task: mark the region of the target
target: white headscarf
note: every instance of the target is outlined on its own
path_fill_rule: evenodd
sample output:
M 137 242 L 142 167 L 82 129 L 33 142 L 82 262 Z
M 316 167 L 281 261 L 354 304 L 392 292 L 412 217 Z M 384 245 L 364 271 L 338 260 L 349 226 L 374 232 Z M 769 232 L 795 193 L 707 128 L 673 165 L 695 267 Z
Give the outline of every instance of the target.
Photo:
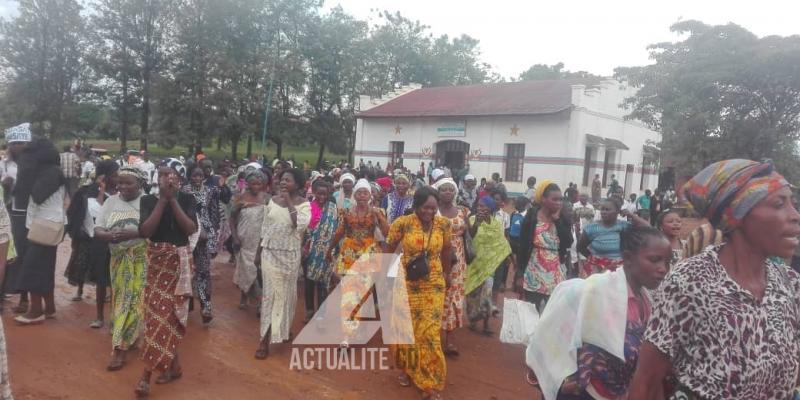
M 339 182 L 340 186 L 344 181 L 349 180 L 352 182 L 356 182 L 355 176 L 353 174 L 349 173 L 346 173 L 340 176 Z
M 355 185 L 353 190 L 353 194 L 355 194 L 358 190 L 362 189 L 366 189 L 371 195 L 371 185 L 368 180 L 362 178 L 357 181 Z
M 458 187 L 456 183 L 452 178 L 446 177 L 447 178 L 443 178 L 436 182 L 432 185 L 435 189 L 439 190 L 442 186 L 447 185 L 452 185 L 456 193 L 455 194 L 453 198 L 452 203 L 455 204 L 457 203 L 458 193 Z

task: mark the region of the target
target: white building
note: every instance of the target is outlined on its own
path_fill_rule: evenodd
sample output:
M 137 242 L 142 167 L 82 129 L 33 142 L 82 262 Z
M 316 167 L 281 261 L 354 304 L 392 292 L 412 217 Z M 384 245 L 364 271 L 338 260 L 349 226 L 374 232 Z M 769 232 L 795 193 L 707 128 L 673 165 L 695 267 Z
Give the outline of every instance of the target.
M 471 174 L 488 179 L 494 171 L 500 173 L 509 191 L 515 193 L 525 192 L 527 178 L 551 179 L 563 186 L 572 181 L 587 190 L 596 173 L 608 184 L 614 174 L 627 193 L 655 189 L 658 182 L 655 157 L 648 143 L 660 141 L 660 135 L 636 121 L 625 120 L 626 110 L 619 107 L 624 99 L 634 94 L 636 90 L 612 79 L 592 84 L 588 81 L 561 80 L 557 81 L 535 81 L 462 86 L 421 88 L 418 84 L 403 88 L 382 99 L 361 96 L 354 153 L 357 161 L 396 165 L 401 162 L 412 171 L 419 170 L 420 163 L 425 163 L 427 172 L 429 162 L 448 165 L 454 171 L 467 165 Z

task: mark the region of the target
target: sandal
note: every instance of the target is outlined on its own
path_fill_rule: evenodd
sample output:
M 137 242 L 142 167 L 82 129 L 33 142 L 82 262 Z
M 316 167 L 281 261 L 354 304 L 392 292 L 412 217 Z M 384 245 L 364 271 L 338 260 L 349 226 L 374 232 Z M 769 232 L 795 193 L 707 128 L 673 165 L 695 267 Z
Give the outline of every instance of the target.
M 15 322 L 16 322 L 21 325 L 33 325 L 40 324 L 44 322 L 46 318 L 44 314 L 43 314 L 38 317 L 34 318 L 28 318 L 23 315 L 20 315 L 14 318 Z
M 99 329 L 103 327 L 105 321 L 97 319 L 99 320 L 95 320 L 90 323 L 89 327 L 93 329 Z
M 125 361 L 121 359 L 114 359 L 109 363 L 107 367 L 107 371 L 112 372 L 121 370 L 124 366 L 125 365 Z
M 489 329 L 483 329 L 482 334 L 488 337 L 491 337 L 496 333 Z
M 206 325 L 210 324 L 214 317 L 213 316 L 210 312 L 203 312 L 202 315 L 201 314 L 203 324 Z
M 457 347 L 453 344 L 451 343 L 446 346 L 444 351 L 445 355 L 454 356 L 459 356 L 459 351 Z
M 44 314 L 46 319 L 56 319 L 56 313 L 54 312 L 52 313 L 46 313 Z
M 422 397 L 420 397 L 424 400 L 442 400 L 443 398 L 441 392 L 435 391 L 426 391 L 422 393 Z
M 182 370 L 176 370 L 178 371 L 169 370 L 162 374 L 156 379 L 155 383 L 161 385 L 166 384 L 179 379 L 182 377 Z
M 401 387 L 410 387 L 411 385 L 410 377 L 406 374 L 401 375 L 397 377 L 398 382 Z
M 79 296 L 77 295 L 73 297 L 72 296 L 71 301 L 75 302 L 79 302 L 83 300 L 82 296 Z
M 269 350 L 268 346 L 266 347 L 259 347 L 255 353 L 254 357 L 258 360 L 266 360 L 269 354 Z
M 148 382 L 144 380 L 140 380 L 135 389 L 135 393 L 137 396 L 137 398 L 146 398 L 149 396 L 150 386 Z

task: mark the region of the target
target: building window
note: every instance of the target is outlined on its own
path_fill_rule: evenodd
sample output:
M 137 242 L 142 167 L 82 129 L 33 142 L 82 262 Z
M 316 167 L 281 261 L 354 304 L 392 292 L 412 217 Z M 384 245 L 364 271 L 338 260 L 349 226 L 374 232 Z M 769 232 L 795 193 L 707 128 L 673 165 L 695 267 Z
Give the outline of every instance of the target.
M 390 165 L 395 166 L 401 165 L 404 151 L 404 141 L 390 141 L 390 161 L 389 159 Z
M 506 152 L 505 181 L 510 182 L 522 182 L 523 178 L 523 172 L 525 152 L 525 144 L 505 144 Z

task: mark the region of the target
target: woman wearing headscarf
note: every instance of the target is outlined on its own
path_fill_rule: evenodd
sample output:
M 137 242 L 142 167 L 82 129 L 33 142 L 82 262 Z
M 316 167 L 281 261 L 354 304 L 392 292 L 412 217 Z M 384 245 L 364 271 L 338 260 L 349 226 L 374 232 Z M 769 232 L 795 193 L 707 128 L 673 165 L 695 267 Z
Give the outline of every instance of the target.
M 439 192 L 439 215 L 448 219 L 450 223 L 450 237 L 452 253 L 451 267 L 449 275 L 450 284 L 446 292 L 442 325 L 444 350 L 446 355 L 458 356 L 459 352 L 451 337 L 451 333 L 464 325 L 465 285 L 467 262 L 464 245 L 464 236 L 469 228 L 469 210 L 465 207 L 458 207 L 456 203 L 458 190 L 455 181 L 450 178 L 444 178 L 433 185 Z
M 356 180 L 354 175 L 350 173 L 344 173 L 339 179 L 340 190 L 333 194 L 333 198 L 339 210 L 350 209 L 355 203 L 353 199 L 354 189 L 354 185 Z
M 493 277 L 496 269 L 511 256 L 511 248 L 505 236 L 503 224 L 493 216 L 498 207 L 494 199 L 490 195 L 478 199 L 476 214 L 469 219 L 470 233 L 473 238 L 473 244 L 476 254 L 475 259 L 468 265 L 465 289 L 468 316 L 470 329 L 474 330 L 478 321 L 483 321 L 483 332 L 487 335 L 494 334 L 489 329 L 489 318 L 492 306 L 492 297 Z
M 451 252 L 450 227 L 446 218 L 436 215 L 440 196 L 433 188 L 425 187 L 416 192 L 413 199 L 414 214 L 398 218 L 391 227 L 384 250 L 388 253 L 393 253 L 401 243 L 404 251 L 400 262 L 404 268 L 408 268 L 410 262 L 418 257 L 425 257 L 428 267 L 428 274 L 412 281 L 403 271 L 398 275 L 398 279 L 406 278 L 407 295 L 414 340 L 412 344 L 395 345 L 395 359 L 398 367 L 404 371 L 398 379 L 401 386 L 409 386 L 413 383 L 423 394 L 422 399 L 441 399 L 446 379 L 446 363 L 441 342 L 441 332 L 442 314 L 446 288 L 450 283 Z
M 336 233 L 331 241 L 328 251 L 327 259 L 332 260 L 334 250 L 339 249 L 339 259 L 336 271 L 340 274 L 349 269 L 362 253 L 376 251 L 375 232 L 376 228 L 385 236 L 389 230 L 389 226 L 382 211 L 371 206 L 371 185 L 364 179 L 360 179 L 354 190 L 355 207 L 353 209 L 340 211 L 339 222 Z
M 565 263 L 571 246 L 573 242 L 572 225 L 562 214 L 563 197 L 560 188 L 553 181 L 545 179 L 536 187 L 533 206 L 527 213 L 521 225 L 519 258 L 515 276 L 517 290 L 522 289 L 525 300 L 536 305 L 541 312 L 550 295 L 557 285 L 566 279 L 567 270 Z
M 408 209 L 410 209 L 413 201 L 413 197 L 409 192 L 411 182 L 407 175 L 401 173 L 394 176 L 394 190 L 387 195 L 386 200 L 386 211 L 388 222 L 390 225 L 398 218 L 404 215 Z
M 232 240 L 236 256 L 233 280 L 241 292 L 239 309 L 247 309 L 249 298 L 257 298 L 260 294 L 260 288 L 258 284 L 258 268 L 256 264 L 256 255 L 261 238 L 260 236 L 263 220 L 264 206 L 270 202 L 270 195 L 264 190 L 268 187 L 269 176 L 257 168 L 247 173 L 246 179 L 247 185 L 245 191 L 235 196 L 232 201 L 231 222 Z
M 183 186 L 182 191 L 193 196 L 196 204 L 196 209 L 199 226 L 199 237 L 193 253 L 194 270 L 193 283 L 193 290 L 200 303 L 202 320 L 205 325 L 213 320 L 211 297 L 212 293 L 211 278 L 211 260 L 216 257 L 218 235 L 220 224 L 220 193 L 218 185 L 206 185 L 204 182 L 206 178 L 202 167 L 196 165 L 189 169 L 189 184 Z
M 96 239 L 111 244 L 110 268 L 110 277 L 112 293 L 112 344 L 113 356 L 106 370 L 113 371 L 121 370 L 124 365 L 126 353 L 137 341 L 141 332 L 143 317 L 142 293 L 145 284 L 146 268 L 147 242 L 139 236 L 141 187 L 146 181 L 146 174 L 136 167 L 127 166 L 121 168 L 118 175 L 118 194 L 110 196 L 104 203 L 95 222 L 94 234 Z
M 760 162 L 734 158 L 712 164 L 693 177 L 684 187 L 684 193 L 695 210 L 726 236 L 725 244 L 707 248 L 698 255 L 678 263 L 655 292 L 652 314 L 628 398 L 634 400 L 664 399 L 792 399 L 800 370 L 800 304 L 796 299 L 800 290 L 800 276 L 783 264 L 772 261 L 770 257 L 790 258 L 798 245 L 800 233 L 800 215 L 793 204 L 789 183 L 776 171 L 770 161 Z M 669 374 L 677 383 L 667 390 L 662 384 Z
M 18 179 L 14 190 L 15 204 L 27 203 L 26 227 L 30 238 L 30 230 L 35 221 L 44 225 L 66 224 L 66 217 L 64 208 L 65 190 L 65 181 L 60 164 L 60 156 L 54 145 L 48 139 L 36 139 L 24 150 L 19 164 Z M 29 241 L 19 273 L 16 289 L 30 293 L 30 306 L 26 314 L 14 318 L 19 323 L 25 325 L 44 322 L 46 315 L 51 316 L 55 314 L 54 294 L 57 245 L 47 245 Z
M 108 243 L 94 237 L 95 220 L 99 217 L 101 208 L 107 198 L 117 193 L 117 183 L 119 166 L 116 162 L 108 160 L 97 163 L 95 172 L 96 176 L 95 182 L 79 189 L 73 197 L 67 210 L 67 221 L 66 231 L 70 235 L 72 244 L 72 252 L 64 274 L 70 284 L 78 287 L 76 295 L 72 301 L 81 301 L 83 294 L 83 287 L 86 280 L 96 284 L 96 318 L 89 326 L 95 329 L 102 328 L 104 323 L 104 307 L 106 296 L 106 290 L 110 283 L 109 261 L 110 255 Z

